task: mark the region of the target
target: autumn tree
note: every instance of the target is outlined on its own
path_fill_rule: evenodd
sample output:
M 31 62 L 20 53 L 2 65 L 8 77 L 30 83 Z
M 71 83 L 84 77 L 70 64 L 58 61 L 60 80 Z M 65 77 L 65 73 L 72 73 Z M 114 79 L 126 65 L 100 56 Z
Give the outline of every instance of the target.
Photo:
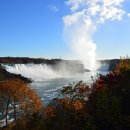
M 48 107 L 46 107 L 45 113 L 45 117 L 47 121 L 46 125 L 48 125 L 48 130 L 52 129 L 61 130 L 115 130 L 130 130 L 130 102 L 129 104 L 130 98 L 130 60 L 126 58 L 127 59 L 123 58 L 113 71 L 105 75 L 100 74 L 98 78 L 92 85 L 93 86 L 88 86 L 86 83 L 80 82 L 75 85 L 76 84 L 71 84 L 66 87 L 62 87 L 64 88 L 60 91 L 61 97 L 61 99 L 55 99 L 52 104 L 51 102 Z
M 25 82 L 19 79 L 10 79 L 5 81 L 4 81 L 0 83 L 0 110 L 1 114 L 5 117 L 6 121 L 6 126 L 8 123 L 8 117 L 12 116 L 15 122 L 19 116 L 28 114 L 30 115 L 34 113 L 32 112 L 36 112 L 38 111 L 42 108 L 42 104 L 40 98 L 35 91 L 31 89 L 28 85 L 24 83 Z

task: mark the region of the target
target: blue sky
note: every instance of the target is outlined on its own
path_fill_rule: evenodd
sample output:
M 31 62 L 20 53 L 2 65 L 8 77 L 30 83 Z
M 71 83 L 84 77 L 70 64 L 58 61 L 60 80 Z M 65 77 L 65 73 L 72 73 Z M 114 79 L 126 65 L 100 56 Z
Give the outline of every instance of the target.
M 63 16 L 68 15 L 70 12 L 69 7 L 65 5 L 65 0 L 0 0 L 0 52 L 0 56 L 18 56 L 25 57 L 23 56 L 34 57 L 53 58 L 57 58 L 61 57 L 67 59 L 71 53 L 71 50 L 68 45 L 63 35 L 64 29 Z M 96 49 L 98 59 L 114 58 L 118 58 L 121 56 L 130 55 L 130 17 L 124 16 L 122 21 L 108 21 L 104 23 L 97 26 L 97 31 L 93 35 L 93 39 L 97 47 L 97 51 Z M 123 7 L 127 12 L 130 12 L 130 0 L 125 0 Z

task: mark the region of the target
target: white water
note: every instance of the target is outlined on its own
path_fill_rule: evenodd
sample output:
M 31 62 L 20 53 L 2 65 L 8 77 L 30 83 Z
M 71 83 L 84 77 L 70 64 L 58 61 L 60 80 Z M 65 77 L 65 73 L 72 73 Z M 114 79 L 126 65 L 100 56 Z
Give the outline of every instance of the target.
M 18 74 L 20 74 L 25 77 L 30 78 L 35 81 L 42 81 L 50 79 L 60 78 L 71 77 L 78 74 L 79 72 L 83 71 L 83 69 L 78 63 L 77 65 L 71 64 L 66 63 L 68 64 L 66 64 L 63 62 L 60 63 L 55 66 L 55 67 L 50 65 L 42 64 L 20 64 L 8 65 L 4 65 L 7 71 L 11 73 Z
M 67 76 L 67 73 L 63 74 L 60 71 L 59 73 L 53 69 L 51 69 L 53 68 L 45 64 L 25 64 L 27 65 L 23 64 L 16 64 L 12 66 L 7 65 L 5 66 L 7 71 L 11 73 L 17 74 L 21 74 L 21 75 L 26 77 L 29 78 L 33 79 L 35 81 L 42 81 L 50 79 L 59 78 Z
M 49 100 L 53 99 L 53 98 L 58 96 L 58 90 L 67 85 L 71 83 L 76 83 L 81 80 L 90 84 L 92 83 L 91 75 L 92 76 L 96 78 L 98 77 L 96 76 L 98 72 L 97 71 L 81 73 L 71 73 L 68 71 L 66 70 L 68 69 L 62 66 L 60 70 L 59 68 L 59 71 L 54 70 L 52 67 L 44 64 L 17 64 L 13 65 L 4 65 L 7 71 L 13 73 L 17 74 L 21 74 L 23 76 L 30 78 L 32 78 L 34 82 L 30 84 L 32 88 L 36 90 L 41 97 L 45 105 Z

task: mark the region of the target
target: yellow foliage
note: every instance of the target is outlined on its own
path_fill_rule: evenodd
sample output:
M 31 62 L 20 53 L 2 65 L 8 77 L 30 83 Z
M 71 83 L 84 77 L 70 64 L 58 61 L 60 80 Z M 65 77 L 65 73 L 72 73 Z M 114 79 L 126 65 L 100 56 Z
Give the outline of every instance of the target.
M 65 109 L 69 110 L 73 110 L 78 111 L 82 110 L 84 105 L 83 104 L 80 100 L 70 100 L 69 98 L 65 98 L 61 101 L 60 102 L 64 107 Z
M 120 63 L 118 64 L 117 65 L 114 70 L 115 73 L 118 74 L 122 73 L 122 72 L 130 70 L 130 59 L 127 57 L 121 57 Z
M 75 100 L 77 101 L 73 101 L 72 104 L 73 108 L 77 111 L 80 111 L 83 107 L 83 103 L 79 100 Z

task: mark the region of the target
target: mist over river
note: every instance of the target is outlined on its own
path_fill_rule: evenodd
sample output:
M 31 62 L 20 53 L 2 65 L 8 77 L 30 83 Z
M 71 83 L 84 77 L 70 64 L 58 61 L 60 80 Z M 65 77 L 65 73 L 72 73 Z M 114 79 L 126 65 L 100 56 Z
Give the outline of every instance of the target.
M 28 78 L 30 78 L 34 81 L 29 85 L 34 89 L 35 89 L 41 98 L 44 104 L 46 104 L 52 99 L 58 97 L 58 91 L 64 87 L 70 84 L 75 84 L 80 81 L 86 82 L 88 84 L 92 84 L 93 82 L 91 75 L 92 76 L 93 76 L 95 80 L 100 72 L 100 74 L 105 74 L 108 72 L 106 71 L 88 71 L 84 72 L 82 71 L 80 72 L 81 67 L 66 67 L 64 64 L 58 65 L 58 67 L 54 69 L 52 66 L 49 66 L 45 64 L 37 64 L 39 65 L 33 64 L 16 64 L 12 65 L 4 65 L 7 71 L 12 73 L 19 74 Z M 107 71 L 107 68 L 106 69 Z
M 35 89 L 41 97 L 43 101 L 45 104 L 49 102 L 48 101 L 56 97 L 58 97 L 58 90 L 62 89 L 65 86 L 69 85 L 70 83 L 73 84 L 77 83 L 77 82 L 82 80 L 83 81 L 89 83 L 87 84 L 91 84 L 93 82 L 91 77 L 92 75 L 96 78 L 97 73 L 95 72 L 85 72 L 85 73 L 73 75 L 72 77 L 72 75 L 68 77 L 61 78 L 47 79 L 49 80 L 39 81 L 33 81 L 35 82 L 31 83 L 31 87 Z

